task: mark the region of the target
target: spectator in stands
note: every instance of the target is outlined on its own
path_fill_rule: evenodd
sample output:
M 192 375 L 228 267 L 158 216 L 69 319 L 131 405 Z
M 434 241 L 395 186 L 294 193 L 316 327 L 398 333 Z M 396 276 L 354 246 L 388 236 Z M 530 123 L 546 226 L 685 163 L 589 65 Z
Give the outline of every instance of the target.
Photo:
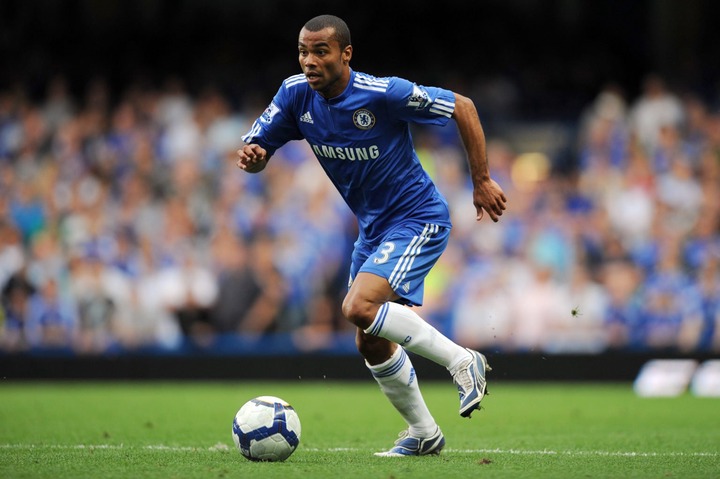
M 627 160 L 626 154 L 629 138 L 627 122 L 628 108 L 622 90 L 615 85 L 611 84 L 604 87 L 580 118 L 579 145 L 579 155 L 578 162 L 581 170 L 592 175 L 606 176 L 609 170 L 620 170 L 624 168 Z
M 8 222 L 2 219 L 5 216 L 1 213 L 5 209 L 2 204 L 8 204 L 2 199 L 0 199 L 0 288 L 8 282 L 25 264 L 25 250 L 22 245 L 20 232 Z
M 643 346 L 649 347 L 653 349 L 690 350 L 697 345 L 702 325 L 702 308 L 700 299 L 684 269 L 682 261 L 682 253 L 680 235 L 668 233 L 658 243 L 658 257 L 653 269 L 649 272 L 642 296 L 641 308 L 642 326 L 640 332 Z
M 218 290 L 217 278 L 205 264 L 202 257 L 203 252 L 190 245 L 175 244 L 177 257 L 158 270 L 155 276 L 155 292 L 158 296 L 162 305 L 175 317 L 182 332 L 196 344 L 202 346 L 208 346 L 212 343 L 213 332 L 211 324 L 210 312 L 217 298 Z
M 129 307 L 132 286 L 130 278 L 112 266 L 92 247 L 72 259 L 70 270 L 70 289 L 78 314 L 76 349 L 79 353 L 97 354 L 110 351 L 117 346 L 121 315 L 126 314 Z
M 247 245 L 242 237 L 234 234 L 231 230 L 221 227 L 217 232 L 212 243 L 212 253 L 214 266 L 218 279 L 218 295 L 216 300 L 213 304 L 210 317 L 214 331 L 221 334 L 247 332 L 263 332 L 261 328 L 252 328 L 253 317 L 260 318 L 260 311 L 265 311 L 269 307 L 259 305 L 270 300 L 263 292 L 261 285 L 251 265 L 252 261 Z
M 58 279 L 52 276 L 48 276 L 38 279 L 39 286 L 36 292 L 29 298 L 25 323 L 25 332 L 29 345 L 36 348 L 65 349 L 70 350 L 74 346 L 77 335 L 78 317 L 77 310 L 69 294 L 63 291 Z
M 702 328 L 699 334 L 699 341 L 696 348 L 702 351 L 720 352 L 720 250 L 718 250 L 713 257 L 704 262 L 699 268 L 698 274 L 697 285 L 701 303 L 702 315 Z
M 11 352 L 25 351 L 30 345 L 27 335 L 27 327 L 28 310 L 30 299 L 36 292 L 36 288 L 29 279 L 25 267 L 17 270 L 4 281 L 0 297 L 0 350 Z
M 607 293 L 600 283 L 596 281 L 589 269 L 580 263 L 574 267 L 569 284 L 568 297 L 571 304 L 571 309 L 563 313 L 559 318 L 562 329 L 549 335 L 557 342 L 556 350 L 565 352 L 588 353 L 600 353 L 606 350 L 608 343 L 605 321 L 609 302 Z
M 46 217 L 45 208 L 39 197 L 37 189 L 30 177 L 17 177 L 14 187 L 9 193 L 9 217 L 13 223 L 19 230 L 25 243 L 29 244 L 34 236 L 43 230 L 46 226 Z
M 643 348 L 641 306 L 641 290 L 644 278 L 643 271 L 628 260 L 614 259 L 604 263 L 601 269 L 601 282 L 608 294 L 608 307 L 605 313 L 605 325 L 607 333 L 608 348 L 612 350 L 639 349 Z
M 517 328 L 517 322 L 518 316 L 514 307 L 514 299 L 511 288 L 507 281 L 507 272 L 497 269 L 502 265 L 490 263 L 485 265 L 474 265 L 473 272 L 469 271 L 465 272 L 455 286 L 457 289 L 454 295 L 455 299 L 452 309 L 453 313 L 451 334 L 467 347 L 490 350 L 501 349 L 510 349 L 514 342 L 513 336 Z M 492 277 L 492 281 L 487 280 Z
M 660 75 L 654 73 L 646 76 L 643 82 L 641 96 L 631 105 L 630 116 L 631 131 L 639 145 L 648 153 L 652 152 L 658 144 L 661 127 L 669 126 L 679 128 L 684 120 L 684 113 L 681 101 L 674 93 L 669 90 L 665 81 Z M 666 166 L 662 164 L 653 165 L 655 171 L 663 171 Z
M 521 352 L 540 352 L 544 351 L 557 352 L 563 348 L 556 343 L 556 333 L 561 333 L 564 328 L 565 318 L 570 314 L 573 307 L 569 295 L 567 284 L 555 279 L 553 265 L 545 263 L 541 259 L 530 263 L 533 273 L 532 281 L 521 291 L 516 291 L 512 301 L 515 318 L 513 332 L 510 345 L 513 350 Z
M 659 208 L 658 215 L 662 216 L 667 228 L 677 233 L 687 234 L 695 225 L 702 211 L 703 193 L 700 181 L 695 175 L 695 171 L 689 158 L 681 154 L 669 156 L 667 169 L 657 176 L 657 204 Z M 668 136 L 675 136 L 679 134 L 674 128 L 666 127 L 661 130 L 661 140 Z

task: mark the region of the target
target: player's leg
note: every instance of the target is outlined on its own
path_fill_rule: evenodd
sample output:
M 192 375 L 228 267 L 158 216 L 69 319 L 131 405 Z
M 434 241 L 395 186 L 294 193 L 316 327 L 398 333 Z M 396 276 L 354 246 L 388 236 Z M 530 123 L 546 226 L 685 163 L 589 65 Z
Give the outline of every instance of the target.
M 364 358 L 367 366 L 383 393 L 407 423 L 408 429 L 403 433 L 393 448 L 377 455 L 390 456 L 438 454 L 444 445 L 444 437 L 426 405 L 422 395 L 412 362 L 403 348 L 385 338 L 370 335 L 358 328 L 356 338 L 356 343 L 358 350 Z M 351 289 L 369 311 L 376 311 L 386 301 L 395 297 L 387 281 L 375 275 L 370 281 L 353 285 Z
M 444 437 L 428 408 L 421 393 L 415 371 L 410 358 L 402 347 L 383 338 L 368 335 L 362 330 L 358 328 L 356 338 L 358 349 L 366 359 L 366 364 L 384 394 L 407 423 L 408 429 L 402 433 L 400 438 L 390 450 L 375 454 L 381 456 L 397 456 L 438 454 L 444 446 Z M 366 358 L 379 357 L 375 353 L 381 350 L 386 351 L 393 350 L 388 359 L 374 365 Z
M 452 375 L 460 394 L 460 415 L 468 418 L 474 409 L 478 409 L 486 390 L 485 373 L 490 369 L 483 354 L 460 347 L 410 309 L 393 301 L 399 300 L 411 304 L 421 304 L 425 277 L 445 249 L 450 230 L 427 224 L 421 229 L 414 225 L 409 225 L 392 234 L 363 264 L 354 278 L 349 292 L 343 304 L 343 311 L 346 317 L 368 335 L 382 337 L 447 368 Z
M 438 331 L 408 307 L 392 302 L 387 302 L 377 307 L 375 317 L 368 327 L 363 329 L 363 338 L 377 337 L 388 340 L 389 344 L 397 343 L 406 349 L 446 367 L 451 374 L 460 394 L 460 415 L 469 418 L 473 411 L 478 408 L 486 392 L 486 383 L 485 374 L 490 368 L 484 356 L 477 352 L 469 350 L 458 345 Z M 391 348 L 375 348 L 372 352 L 366 353 L 378 364 L 391 357 Z M 362 280 L 366 275 L 373 277 L 371 273 L 360 273 L 356 279 Z M 366 305 L 369 311 L 376 310 Z M 365 316 L 362 323 L 367 324 Z M 353 314 L 350 310 L 346 314 Z
M 360 272 L 356 276 L 343 304 L 343 311 L 347 319 L 365 332 L 367 337 L 380 337 L 402 346 L 411 351 L 450 369 L 469 357 L 468 351 L 443 335 L 409 308 L 393 301 L 400 298 L 393 290 L 385 278 L 372 273 Z M 394 349 L 389 347 L 379 348 L 368 351 L 376 362 L 387 360 Z

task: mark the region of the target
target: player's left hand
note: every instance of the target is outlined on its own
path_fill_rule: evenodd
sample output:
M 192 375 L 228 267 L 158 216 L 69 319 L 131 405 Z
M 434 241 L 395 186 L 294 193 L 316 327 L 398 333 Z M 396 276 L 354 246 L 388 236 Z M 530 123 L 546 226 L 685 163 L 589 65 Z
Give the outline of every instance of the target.
M 483 217 L 486 211 L 494 223 L 497 222 L 506 208 L 507 199 L 502 189 L 497 182 L 490 178 L 488 180 L 475 186 L 473 194 L 473 198 L 477 213 L 476 221 L 480 221 Z

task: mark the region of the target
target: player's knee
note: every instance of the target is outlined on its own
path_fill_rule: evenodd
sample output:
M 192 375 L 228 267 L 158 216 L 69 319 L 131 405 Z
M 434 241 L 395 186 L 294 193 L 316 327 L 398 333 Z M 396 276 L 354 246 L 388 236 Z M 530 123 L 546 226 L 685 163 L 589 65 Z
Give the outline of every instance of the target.
M 345 318 L 354 325 L 364 330 L 368 328 L 373 323 L 378 306 L 371 302 L 353 295 L 348 295 L 344 300 L 342 306 L 342 311 Z

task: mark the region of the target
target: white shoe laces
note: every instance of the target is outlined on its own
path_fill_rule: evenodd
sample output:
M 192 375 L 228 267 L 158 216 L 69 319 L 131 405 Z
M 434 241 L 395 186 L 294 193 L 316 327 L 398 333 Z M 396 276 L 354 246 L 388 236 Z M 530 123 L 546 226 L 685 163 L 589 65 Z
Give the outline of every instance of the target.
M 401 431 L 398 435 L 398 439 L 396 439 L 395 444 L 397 445 L 403 440 L 407 437 L 409 436 L 409 429 L 408 429 Z
M 470 367 L 471 366 L 474 358 L 471 357 L 469 363 L 465 366 L 457 371 L 454 377 L 455 382 L 459 386 L 465 391 L 471 390 L 474 386 L 474 380 L 470 372 Z

